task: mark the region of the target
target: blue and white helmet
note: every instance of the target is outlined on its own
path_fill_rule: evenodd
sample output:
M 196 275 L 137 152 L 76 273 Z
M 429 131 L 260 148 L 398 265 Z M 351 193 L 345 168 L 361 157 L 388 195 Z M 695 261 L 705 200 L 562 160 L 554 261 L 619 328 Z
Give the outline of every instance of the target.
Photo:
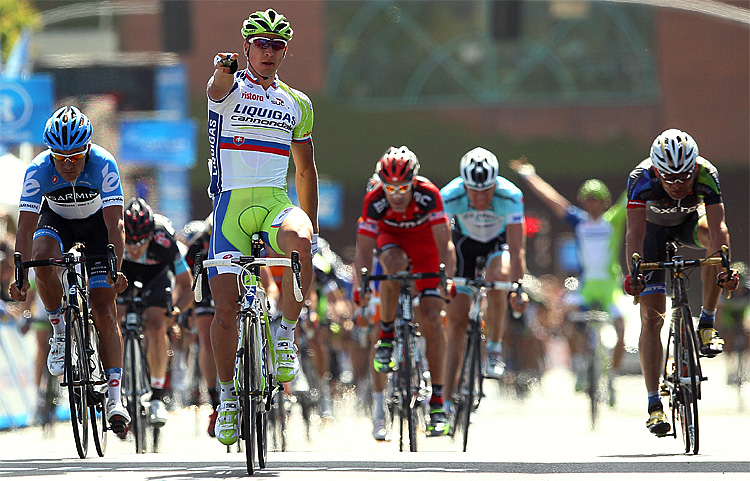
M 68 151 L 77 149 L 86 146 L 92 137 L 93 129 L 92 125 L 88 117 L 84 114 L 75 106 L 66 106 L 59 109 L 48 119 L 44 133 L 44 142 L 51 149 L 62 151 Z
M 499 163 L 496 156 L 491 152 L 481 147 L 476 147 L 464 155 L 460 161 L 460 174 L 466 187 L 475 190 L 485 190 L 495 185 L 496 180 L 499 170 Z
M 678 129 L 668 129 L 658 136 L 654 141 L 652 145 L 650 156 L 652 163 L 660 173 L 669 174 L 678 174 L 691 171 L 695 166 L 696 160 L 699 154 L 699 150 L 697 144 L 690 135 Z

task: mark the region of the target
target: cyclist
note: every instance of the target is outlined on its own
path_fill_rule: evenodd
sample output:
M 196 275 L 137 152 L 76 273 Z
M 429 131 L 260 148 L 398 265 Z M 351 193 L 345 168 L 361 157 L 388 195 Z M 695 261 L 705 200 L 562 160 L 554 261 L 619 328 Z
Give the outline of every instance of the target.
M 57 258 L 80 242 L 86 244 L 86 255 L 107 255 L 107 244 L 113 244 L 118 258 L 118 269 L 122 261 L 124 248 L 123 197 L 118 168 L 114 156 L 100 146 L 91 142 L 93 128 L 90 119 L 75 106 L 64 106 L 54 112 L 46 124 L 43 138 L 48 149 L 37 155 L 27 169 L 19 207 L 19 222 L 15 248 L 23 260 Z M 119 399 L 123 357 L 121 332 L 114 316 L 116 295 L 127 287 L 127 278 L 121 274 L 113 284 L 107 273 L 106 262 L 92 262 L 85 265 L 89 275 L 90 305 L 94 322 L 99 333 L 102 361 L 108 380 L 107 419 L 115 433 L 123 433 L 131 418 Z M 35 267 L 37 292 L 43 303 L 54 331 L 47 365 L 51 375 L 62 375 L 64 370 L 65 330 L 62 308 L 62 284 L 56 267 Z M 17 301 L 25 301 L 30 284 L 26 281 L 20 290 L 13 281 L 10 287 L 11 297 Z
M 410 267 L 412 272 L 438 272 L 440 263 L 445 264 L 447 274 L 455 271 L 455 255 L 448 222 L 440 192 L 434 184 L 424 177 L 418 176 L 419 163 L 415 154 L 405 146 L 398 148 L 390 147 L 378 162 L 376 170 L 382 182 L 365 195 L 358 225 L 356 253 L 356 272 L 360 272 L 363 267 L 372 272 L 372 251 L 377 248 L 377 258 L 386 274 L 403 271 Z M 426 341 L 426 353 L 432 381 L 432 395 L 430 401 L 430 420 L 427 428 L 429 436 L 447 434 L 449 425 L 443 407 L 443 356 L 445 345 L 442 321 L 440 314 L 444 302 L 438 289 L 439 278 L 416 280 L 416 286 L 420 300 L 418 311 L 421 329 Z M 375 371 L 387 372 L 396 367 L 393 358 L 394 321 L 396 316 L 399 282 L 389 281 L 380 283 L 381 312 L 380 333 L 374 360 Z M 355 302 L 361 304 L 367 301 L 355 295 Z
M 485 280 L 493 281 L 521 280 L 525 271 L 525 246 L 523 194 L 513 183 L 498 175 L 499 165 L 497 158 L 493 153 L 481 147 L 475 147 L 462 157 L 459 165 L 460 175 L 441 189 L 447 215 L 452 219 L 452 237 L 456 252 L 456 276 L 473 279 L 475 275 L 477 256 L 486 257 Z M 447 330 L 446 377 L 444 390 L 446 411 L 453 412 L 452 397 L 465 341 L 472 292 L 468 287 L 458 286 L 455 298 L 447 306 Z M 523 312 L 528 304 L 519 302 L 517 292 L 506 293 L 498 290 L 487 291 L 487 308 L 485 317 L 488 333 L 484 374 L 488 377 L 498 379 L 504 375 L 505 365 L 502 359 L 502 340 L 507 312 L 507 301 L 508 297 L 514 311 Z M 510 263 L 506 257 L 510 253 Z
M 224 64 L 230 60 L 237 62 L 239 54 L 222 52 L 214 57 L 214 72 L 207 85 L 211 183 L 208 192 L 214 200 L 213 225 L 209 254 L 210 259 L 251 253 L 251 234 L 259 231 L 267 247 L 280 254 L 286 255 L 294 250 L 298 251 L 302 265 L 302 291 L 306 293 L 312 282 L 312 255 L 316 249 L 318 198 L 318 186 L 311 133 L 313 124 L 312 104 L 306 95 L 281 81 L 277 74 L 294 32 L 285 16 L 269 9 L 252 13 L 243 23 L 241 31 L 248 68 L 241 71 Z M 220 384 L 221 403 L 215 436 L 224 444 L 233 444 L 238 438 L 237 401 L 232 385 L 237 335 L 236 319 L 238 292 L 235 267 L 210 268 L 208 273 L 216 311 L 211 330 L 212 343 Z M 294 343 L 294 331 L 302 305 L 291 295 L 283 299 L 283 317 L 276 334 L 275 349 L 278 381 L 287 382 L 293 379 L 298 368 Z M 294 206 L 286 194 L 286 179 L 290 152 L 296 167 L 296 186 L 301 208 Z M 293 273 L 288 269 L 284 275 L 285 290 L 292 292 Z
M 132 296 L 134 281 L 140 281 L 142 285 L 141 296 L 146 304 L 143 312 L 145 340 L 152 392 L 149 417 L 150 424 L 163 427 L 167 420 L 167 412 L 164 401 L 169 346 L 168 331 L 174 320 L 172 306 L 176 307 L 175 312 L 188 310 L 192 302 L 192 276 L 175 238 L 175 232 L 169 220 L 162 215 L 153 212 L 150 206 L 141 198 L 131 198 L 125 207 L 124 216 L 126 240 L 125 253 L 122 269 L 130 281 L 130 285 L 121 296 Z M 120 305 L 118 309 L 118 318 L 122 319 L 128 306 Z M 172 290 L 173 278 L 175 290 Z
M 644 262 L 665 261 L 667 241 L 675 240 L 687 247 L 706 250 L 710 253 L 718 252 L 722 245 L 729 245 L 729 234 L 724 217 L 724 207 L 717 168 L 700 155 L 697 144 L 690 135 L 677 129 L 668 129 L 656 137 L 651 148 L 650 157 L 641 162 L 630 174 L 628 184 L 626 251 L 628 260 L 635 253 L 640 253 Z M 648 430 L 657 435 L 664 435 L 671 429 L 659 396 L 659 385 L 663 348 L 660 334 L 666 314 L 666 288 L 664 271 L 654 270 L 636 278 L 626 277 L 624 287 L 628 295 L 641 295 L 640 308 L 642 325 L 639 341 L 639 356 L 648 394 Z M 714 327 L 715 315 L 721 289 L 735 290 L 739 282 L 736 271 L 727 273 L 714 266 L 700 269 L 703 288 L 698 333 L 701 354 L 711 358 L 722 352 L 724 342 Z
M 577 199 L 582 208 L 576 207 L 537 174 L 533 165 L 524 159 L 511 161 L 509 165 L 526 183 L 532 192 L 537 195 L 558 218 L 563 219 L 573 227 L 581 266 L 581 286 L 568 297 L 567 303 L 580 311 L 595 308 L 609 311 L 618 338 L 612 355 L 612 368 L 615 373 L 620 367 L 624 353 L 624 323 L 622 315 L 615 303 L 615 294 L 620 290 L 621 274 L 619 259 L 625 221 L 625 199 L 611 207 L 611 194 L 606 185 L 598 179 L 587 179 L 579 188 Z M 586 342 L 580 332 L 574 330 L 569 336 L 572 358 L 573 369 L 576 374 L 576 391 L 583 391 L 586 386 L 585 365 L 582 350 Z

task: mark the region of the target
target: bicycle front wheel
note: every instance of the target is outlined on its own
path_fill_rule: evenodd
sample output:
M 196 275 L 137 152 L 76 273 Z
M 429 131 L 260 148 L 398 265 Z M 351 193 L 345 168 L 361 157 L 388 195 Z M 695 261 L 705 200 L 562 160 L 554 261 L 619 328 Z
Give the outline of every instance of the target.
M 417 394 L 419 387 L 418 379 L 414 379 L 418 376 L 416 366 L 416 355 L 413 350 L 416 345 L 413 335 L 408 325 L 404 325 L 402 337 L 403 341 L 403 349 L 402 366 L 398 373 L 401 378 L 400 386 L 402 395 L 402 405 L 401 412 L 403 417 L 402 422 L 406 421 L 408 432 L 409 449 L 412 453 L 417 451 Z
M 94 442 L 95 448 L 99 457 L 103 457 L 106 453 L 107 441 L 107 435 L 105 399 L 104 392 L 102 388 L 106 389 L 106 379 L 104 373 L 104 369 L 99 354 L 99 338 L 96 329 L 90 325 L 89 328 L 89 341 L 92 353 L 91 357 L 93 385 L 90 386 L 89 393 L 91 397 L 91 402 L 89 408 L 89 414 L 91 419 L 92 435 Z
M 683 396 L 682 403 L 684 410 L 682 417 L 682 422 L 683 438 L 685 442 L 685 452 L 688 453 L 698 454 L 699 444 L 698 401 L 700 397 L 700 372 L 698 366 L 697 354 L 698 350 L 697 345 L 697 341 L 694 330 L 692 326 L 692 317 L 688 307 L 681 308 L 685 330 L 685 336 L 686 340 L 683 345 L 683 348 L 686 352 L 685 360 L 687 379 L 685 383 L 681 383 L 683 387 Z M 689 321 L 691 324 L 687 325 Z
M 255 454 L 256 450 L 255 417 L 256 411 L 251 391 L 255 390 L 253 364 L 255 348 L 253 337 L 249 331 L 251 324 L 246 316 L 239 321 L 243 324 L 240 330 L 240 336 L 242 336 L 240 352 L 238 352 L 237 359 L 238 365 L 237 375 L 241 377 L 238 384 L 240 392 L 238 393 L 240 401 L 241 436 L 244 441 L 244 447 L 246 458 L 247 471 L 249 475 L 253 475 L 255 470 Z
M 66 330 L 65 363 L 65 380 L 68 392 L 72 427 L 77 451 L 80 458 L 86 458 L 88 446 L 88 414 L 87 397 L 88 365 L 86 357 L 86 336 L 82 320 L 79 313 L 74 308 L 67 308 L 65 312 Z

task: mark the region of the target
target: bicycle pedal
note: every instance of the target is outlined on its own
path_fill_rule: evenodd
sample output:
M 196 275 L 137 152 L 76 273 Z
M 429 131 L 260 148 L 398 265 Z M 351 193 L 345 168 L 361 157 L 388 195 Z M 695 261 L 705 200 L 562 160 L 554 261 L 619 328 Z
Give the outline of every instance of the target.
M 656 434 L 656 437 L 660 438 L 667 437 L 673 437 L 674 435 L 672 431 L 670 430 L 669 432 L 661 434 Z

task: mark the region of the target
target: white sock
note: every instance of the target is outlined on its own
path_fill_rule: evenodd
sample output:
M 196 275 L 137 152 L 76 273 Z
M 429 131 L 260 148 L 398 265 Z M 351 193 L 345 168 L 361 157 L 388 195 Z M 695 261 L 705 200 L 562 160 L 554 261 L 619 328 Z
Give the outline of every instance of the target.
M 108 400 L 110 401 L 115 400 L 113 401 L 119 402 L 121 397 L 120 384 L 122 372 L 122 368 L 108 368 L 105 372 L 108 378 Z
M 227 400 L 236 400 L 237 396 L 236 392 L 234 388 L 234 382 L 230 381 L 226 383 L 219 381 L 220 391 L 220 402 Z
M 61 315 L 61 307 L 58 307 L 58 309 L 54 311 L 47 311 L 49 321 L 52 326 L 54 336 L 60 336 L 65 334 L 65 323 L 64 319 Z

